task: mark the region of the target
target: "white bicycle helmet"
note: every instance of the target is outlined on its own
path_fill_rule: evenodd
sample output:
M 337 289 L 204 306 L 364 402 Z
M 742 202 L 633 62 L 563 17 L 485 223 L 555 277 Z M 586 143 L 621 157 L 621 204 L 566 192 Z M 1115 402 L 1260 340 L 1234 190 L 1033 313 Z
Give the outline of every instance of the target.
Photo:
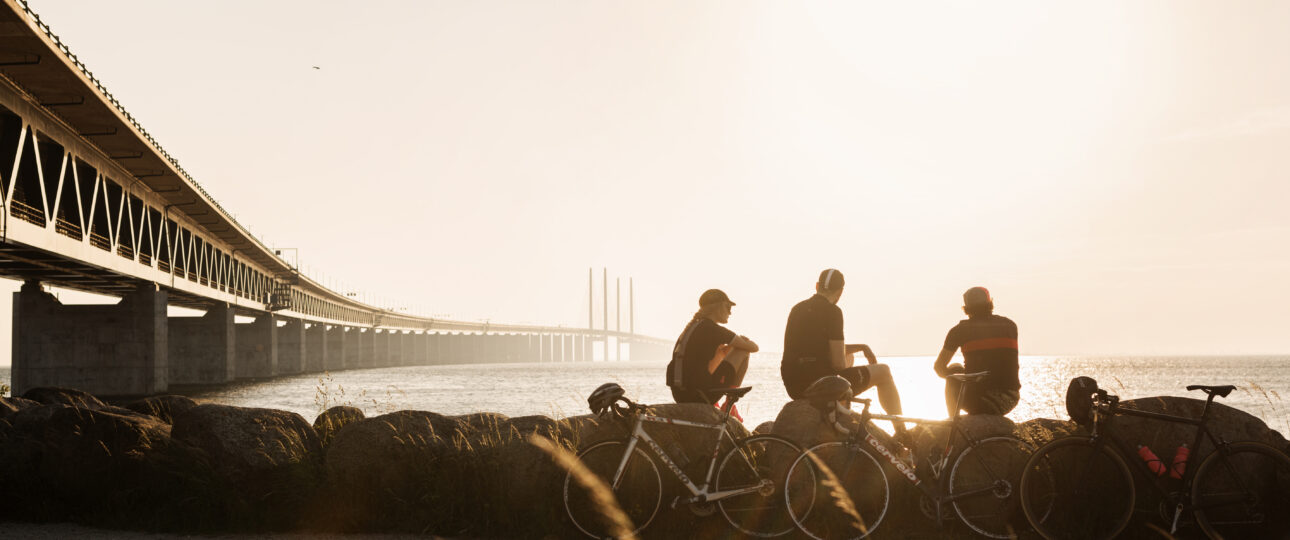
M 616 383 L 605 383 L 598 387 L 589 397 L 587 401 L 593 414 L 600 415 L 610 410 L 613 405 L 626 394 L 621 386 Z

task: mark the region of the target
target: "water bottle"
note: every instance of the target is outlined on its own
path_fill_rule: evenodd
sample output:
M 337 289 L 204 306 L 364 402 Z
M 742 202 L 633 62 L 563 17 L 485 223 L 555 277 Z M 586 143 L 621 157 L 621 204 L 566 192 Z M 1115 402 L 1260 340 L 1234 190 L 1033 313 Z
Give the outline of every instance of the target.
M 680 443 L 676 441 L 672 441 L 668 444 L 667 453 L 677 466 L 683 468 L 690 463 L 689 459 Z
M 1158 476 L 1162 476 L 1166 472 L 1166 467 L 1160 458 L 1148 447 L 1144 445 L 1138 445 L 1138 454 L 1145 462 L 1149 470 Z
M 1189 449 L 1186 442 L 1177 448 L 1175 455 L 1172 461 L 1172 466 L 1170 474 L 1171 478 L 1177 479 L 1181 479 L 1185 473 L 1188 457 L 1189 459 Z

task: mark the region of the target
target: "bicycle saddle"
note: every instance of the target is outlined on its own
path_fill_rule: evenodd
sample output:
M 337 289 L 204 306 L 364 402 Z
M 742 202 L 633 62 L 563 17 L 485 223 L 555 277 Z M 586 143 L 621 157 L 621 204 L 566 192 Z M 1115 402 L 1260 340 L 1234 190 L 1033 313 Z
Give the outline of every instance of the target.
M 988 371 L 980 371 L 982 372 L 955 374 L 948 375 L 947 378 L 953 379 L 962 382 L 976 382 L 982 380 L 991 373 Z
M 1189 391 L 1200 390 L 1210 395 L 1215 395 L 1219 397 L 1226 397 L 1237 388 L 1232 385 L 1215 386 L 1199 385 L 1190 385 L 1185 388 Z
M 733 388 L 717 388 L 702 390 L 703 393 L 708 396 L 719 396 L 724 395 L 733 400 L 738 399 L 742 397 L 752 390 L 752 386 L 747 387 Z

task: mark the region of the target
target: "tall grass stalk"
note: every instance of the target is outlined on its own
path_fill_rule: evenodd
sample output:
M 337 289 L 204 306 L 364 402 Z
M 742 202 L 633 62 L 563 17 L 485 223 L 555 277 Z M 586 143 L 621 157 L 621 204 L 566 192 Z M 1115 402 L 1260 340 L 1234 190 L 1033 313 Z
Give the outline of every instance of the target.
M 634 526 L 618 504 L 610 488 L 602 480 L 589 470 L 571 453 L 541 435 L 534 434 L 528 438 L 528 442 L 548 454 L 559 467 L 569 473 L 576 482 L 591 495 L 591 500 L 599 517 L 613 538 L 628 540 L 635 540 Z
M 869 531 L 864 521 L 854 506 L 853 500 L 832 470 L 817 456 L 809 451 L 806 455 L 810 456 L 811 460 L 824 477 L 820 484 L 825 489 L 825 493 L 833 500 L 833 504 L 847 516 L 852 521 L 848 525 L 855 530 L 860 531 L 862 535 L 867 535 Z

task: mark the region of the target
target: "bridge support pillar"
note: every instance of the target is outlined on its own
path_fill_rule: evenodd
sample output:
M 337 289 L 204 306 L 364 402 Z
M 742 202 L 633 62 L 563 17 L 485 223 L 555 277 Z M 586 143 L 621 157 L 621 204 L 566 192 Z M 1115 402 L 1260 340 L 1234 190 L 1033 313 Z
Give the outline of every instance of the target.
M 236 330 L 236 378 L 263 378 L 277 375 L 277 351 L 276 316 L 269 314 L 259 315 L 252 323 L 235 324 Z
M 428 334 L 424 333 L 415 332 L 409 334 L 412 345 L 412 353 L 406 365 L 417 365 L 415 366 L 427 365 L 427 354 Z
M 326 330 L 326 334 L 327 348 L 324 359 L 324 369 L 328 371 L 342 370 L 346 368 L 344 357 L 346 339 L 345 326 L 334 325 Z
M 305 360 L 307 356 L 305 329 L 305 322 L 300 319 L 286 319 L 286 324 L 277 328 L 278 340 L 278 368 L 277 373 L 281 375 L 290 375 L 303 373 L 305 369 Z
M 573 337 L 573 355 L 572 362 L 585 362 L 585 336 L 581 335 L 577 335 Z
M 328 352 L 328 345 L 326 325 L 321 323 L 313 323 L 305 330 L 306 340 L 306 373 L 317 373 L 326 370 L 326 360 Z
M 374 358 L 375 360 L 374 342 L 375 328 L 353 328 L 354 334 L 347 338 L 355 341 L 356 345 L 357 365 L 363 368 L 370 368 L 375 367 Z
M 361 360 L 361 343 L 362 329 L 358 327 L 342 327 L 344 334 L 344 341 L 342 351 L 342 360 L 343 364 L 346 369 L 358 369 L 364 367 Z
M 167 295 L 151 283 L 142 284 L 115 305 L 64 305 L 51 294 L 43 290 L 38 281 L 26 281 L 14 295 L 12 337 L 12 395 L 20 395 L 28 389 L 45 386 L 60 386 L 76 388 L 101 396 L 148 395 L 168 390 Z
M 393 367 L 401 366 L 403 361 L 403 355 L 404 335 L 402 331 L 396 330 L 389 333 L 389 353 L 387 365 Z
M 236 338 L 234 313 L 227 303 L 212 304 L 203 317 L 169 317 L 167 323 L 168 359 L 168 384 L 217 384 L 229 382 L 236 377 L 235 350 Z
M 372 367 L 384 368 L 389 366 L 390 352 L 390 339 L 391 335 L 388 330 L 383 330 L 378 332 L 372 328 L 373 338 L 373 348 Z

